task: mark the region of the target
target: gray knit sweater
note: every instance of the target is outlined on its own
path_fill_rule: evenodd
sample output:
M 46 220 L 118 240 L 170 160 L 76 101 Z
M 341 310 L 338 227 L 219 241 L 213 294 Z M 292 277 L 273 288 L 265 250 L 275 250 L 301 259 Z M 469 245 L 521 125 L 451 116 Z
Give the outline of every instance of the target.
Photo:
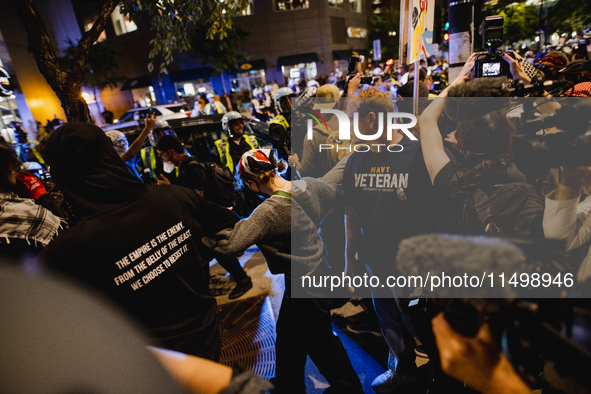
M 323 246 L 314 222 L 319 223 L 332 206 L 336 197 L 335 188 L 321 181 L 311 178 L 306 178 L 292 183 L 292 193 L 300 202 L 306 206 L 306 212 L 290 198 L 274 195 L 263 202 L 249 217 L 238 222 L 233 229 L 226 229 L 213 236 L 202 238 L 205 245 L 222 254 L 231 257 L 236 257 L 240 255 L 249 247 L 254 244 L 259 247 L 267 262 L 272 274 L 287 273 L 296 278 L 311 272 L 323 261 Z

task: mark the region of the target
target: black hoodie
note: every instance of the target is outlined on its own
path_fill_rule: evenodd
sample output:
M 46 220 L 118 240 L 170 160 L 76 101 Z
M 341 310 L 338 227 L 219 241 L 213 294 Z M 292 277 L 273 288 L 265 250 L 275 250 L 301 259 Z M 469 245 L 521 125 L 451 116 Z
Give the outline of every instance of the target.
M 204 277 L 200 263 L 201 237 L 234 225 L 239 220 L 235 214 L 200 197 L 195 191 L 179 186 L 147 186 L 132 175 L 112 147 L 111 142 L 100 128 L 86 123 L 68 123 L 55 131 L 48 140 L 45 153 L 53 178 L 81 219 L 72 229 L 61 234 L 42 251 L 40 258 L 51 267 L 79 278 L 116 300 L 146 325 L 165 347 L 191 354 L 207 357 L 218 332 L 215 299 L 208 295 L 208 278 Z

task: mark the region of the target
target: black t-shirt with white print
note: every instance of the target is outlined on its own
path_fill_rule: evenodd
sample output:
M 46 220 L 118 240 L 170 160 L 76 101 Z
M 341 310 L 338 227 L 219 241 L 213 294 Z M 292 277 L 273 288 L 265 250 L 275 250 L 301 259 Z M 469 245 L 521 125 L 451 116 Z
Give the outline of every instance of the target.
M 404 148 L 401 152 L 354 152 L 347 163 L 344 173 L 343 182 L 347 206 L 354 208 L 358 216 L 363 236 L 363 249 L 361 258 L 370 266 L 382 261 L 393 263 L 399 242 L 403 239 L 414 235 L 436 231 L 437 227 L 434 212 L 433 188 L 425 165 L 419 141 L 414 141 L 404 137 L 399 144 Z

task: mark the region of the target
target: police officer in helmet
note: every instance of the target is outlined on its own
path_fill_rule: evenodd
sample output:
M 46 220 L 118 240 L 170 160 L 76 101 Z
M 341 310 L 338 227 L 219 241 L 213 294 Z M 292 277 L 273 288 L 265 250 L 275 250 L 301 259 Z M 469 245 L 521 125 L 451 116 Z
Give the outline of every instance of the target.
M 274 100 L 275 106 L 279 114 L 269 122 L 269 133 L 271 137 L 273 146 L 277 151 L 279 158 L 287 161 L 291 150 L 291 98 L 295 97 L 294 92 L 289 88 L 286 87 L 278 89 L 275 93 Z
M 216 148 L 213 153 L 217 156 L 221 165 L 228 167 L 234 174 L 235 167 L 238 163 L 243 153 L 250 150 L 259 148 L 258 144 L 246 119 L 239 113 L 235 111 L 231 111 L 223 116 L 222 121 L 222 128 L 224 132 L 228 137 L 215 141 Z M 245 130 L 251 132 L 245 135 Z

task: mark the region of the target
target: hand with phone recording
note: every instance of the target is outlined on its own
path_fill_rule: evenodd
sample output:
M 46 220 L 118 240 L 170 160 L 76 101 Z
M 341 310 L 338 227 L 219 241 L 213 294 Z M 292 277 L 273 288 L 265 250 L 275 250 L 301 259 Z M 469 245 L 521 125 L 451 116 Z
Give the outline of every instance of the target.
M 356 90 L 357 90 L 360 84 L 361 79 L 361 75 L 362 74 L 358 73 L 352 77 L 348 79 L 348 85 L 347 96 L 350 97 L 355 97 Z

